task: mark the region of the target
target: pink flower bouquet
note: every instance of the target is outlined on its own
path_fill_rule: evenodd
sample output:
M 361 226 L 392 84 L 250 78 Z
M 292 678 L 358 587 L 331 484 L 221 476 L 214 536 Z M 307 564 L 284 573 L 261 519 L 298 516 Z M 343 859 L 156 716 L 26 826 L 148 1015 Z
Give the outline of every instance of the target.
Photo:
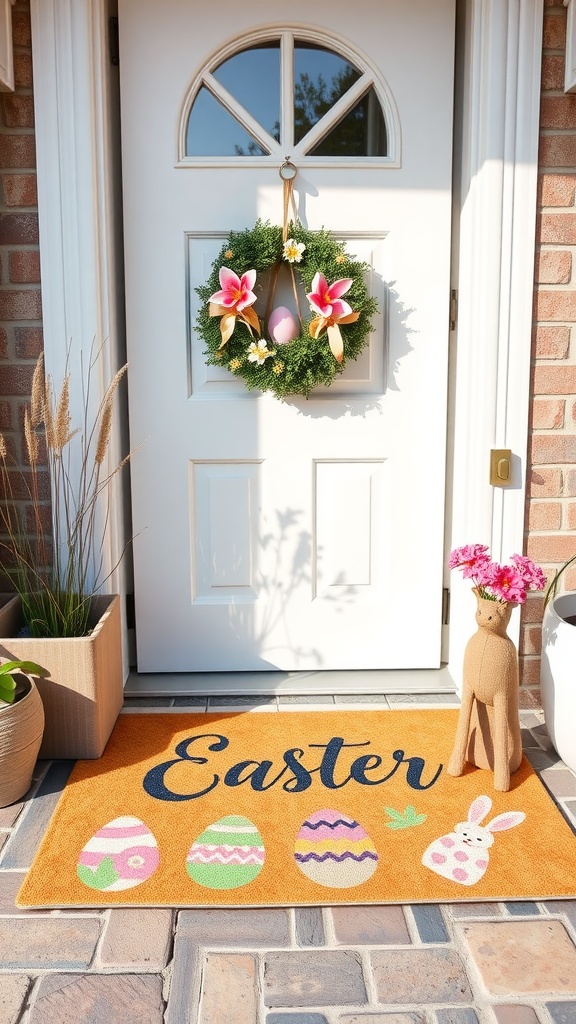
M 474 544 L 454 549 L 449 558 L 449 569 L 460 568 L 464 579 L 471 579 L 480 596 L 486 599 L 508 603 L 524 603 L 529 590 L 543 590 L 547 584 L 544 572 L 529 559 L 521 555 L 515 554 L 511 556 L 511 564 L 502 565 L 492 561 L 486 545 Z

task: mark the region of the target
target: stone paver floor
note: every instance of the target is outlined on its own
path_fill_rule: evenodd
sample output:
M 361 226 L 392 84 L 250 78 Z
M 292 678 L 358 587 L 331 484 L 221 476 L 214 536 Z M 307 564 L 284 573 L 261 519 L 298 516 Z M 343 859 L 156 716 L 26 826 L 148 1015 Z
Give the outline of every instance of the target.
M 576 901 L 428 905 L 220 910 L 114 909 L 77 911 L 18 911 L 13 900 L 70 771 L 72 762 L 39 762 L 32 792 L 24 802 L 0 810 L 0 1024 L 576 1024 Z M 551 751 L 538 711 L 522 712 L 524 750 L 576 832 L 576 778 Z M 183 698 L 172 700 L 129 700 L 129 713 L 146 713 L 146 706 L 206 707 L 206 701 Z M 449 703 L 446 694 L 406 699 L 406 703 Z M 370 704 L 399 707 L 403 698 L 370 698 Z M 258 704 L 299 703 L 285 698 L 254 701 Z M 213 697 L 209 706 L 221 708 L 231 701 Z

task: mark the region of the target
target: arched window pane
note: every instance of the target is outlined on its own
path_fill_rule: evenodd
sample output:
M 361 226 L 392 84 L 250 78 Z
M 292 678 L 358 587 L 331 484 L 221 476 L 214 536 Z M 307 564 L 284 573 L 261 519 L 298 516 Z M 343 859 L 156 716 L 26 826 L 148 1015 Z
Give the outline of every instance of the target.
M 227 59 L 212 72 L 214 76 L 268 132 L 272 137 L 279 141 L 280 117 L 280 41 L 255 46 L 240 52 Z
M 266 152 L 243 127 L 212 95 L 203 85 L 197 95 L 191 111 L 187 127 L 186 152 L 187 156 L 245 156 L 264 156 Z
M 309 155 L 351 157 L 374 156 L 387 156 L 386 128 L 379 101 L 373 89 L 368 92 L 327 135 L 323 140 L 310 150 Z
M 343 57 L 322 47 L 301 41 L 295 41 L 294 52 L 294 95 L 295 143 L 300 142 L 308 132 L 320 119 L 347 91 L 361 76 L 361 72 Z

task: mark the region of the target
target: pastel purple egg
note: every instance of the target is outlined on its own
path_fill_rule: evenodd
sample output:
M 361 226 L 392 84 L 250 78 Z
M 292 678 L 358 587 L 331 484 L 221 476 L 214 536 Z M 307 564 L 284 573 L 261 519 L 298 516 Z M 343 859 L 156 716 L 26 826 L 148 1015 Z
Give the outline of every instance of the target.
M 300 333 L 300 327 L 297 321 L 286 307 L 280 306 L 273 310 L 269 319 L 268 324 L 270 335 L 274 342 L 281 345 L 286 344 L 298 337 Z
M 376 870 L 378 863 L 378 855 L 374 844 L 361 824 L 356 820 L 337 810 L 325 808 L 312 814 L 303 823 L 295 840 L 295 861 L 301 872 L 315 883 L 332 888 L 350 888 L 362 884 L 369 879 Z

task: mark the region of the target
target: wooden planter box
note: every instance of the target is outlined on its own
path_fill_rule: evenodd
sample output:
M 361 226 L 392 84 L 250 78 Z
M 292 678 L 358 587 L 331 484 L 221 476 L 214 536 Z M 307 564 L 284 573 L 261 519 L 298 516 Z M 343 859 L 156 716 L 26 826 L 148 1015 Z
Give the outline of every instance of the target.
M 123 704 L 123 674 L 120 601 L 118 595 L 93 597 L 93 615 L 96 623 L 90 636 L 78 638 L 47 638 L 17 637 L 23 622 L 19 597 L 15 597 L 0 609 L 0 657 L 12 659 L 32 660 L 47 670 L 47 676 L 35 680 L 43 702 L 45 715 L 45 729 L 39 756 L 43 758 L 91 759 L 101 756 Z

